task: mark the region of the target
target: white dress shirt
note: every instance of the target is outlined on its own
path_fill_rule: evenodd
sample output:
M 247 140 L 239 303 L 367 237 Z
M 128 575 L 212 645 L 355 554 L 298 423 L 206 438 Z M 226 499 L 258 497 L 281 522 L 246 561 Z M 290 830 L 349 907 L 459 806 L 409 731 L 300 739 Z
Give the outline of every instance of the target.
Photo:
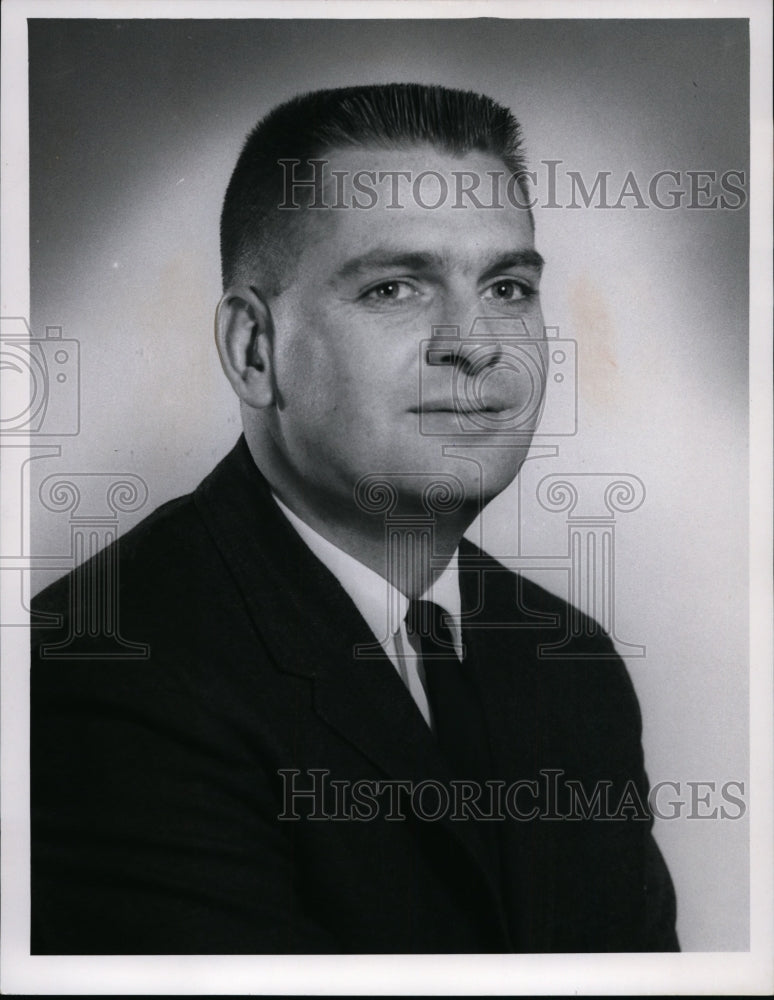
M 337 579 L 353 602 L 403 680 L 428 725 L 433 725 L 426 693 L 418 637 L 409 636 L 405 620 L 410 600 L 383 577 L 326 539 L 290 510 L 276 495 L 272 494 L 275 501 L 306 545 Z M 458 570 L 458 550 L 454 554 L 444 570 L 423 594 L 421 599 L 434 602 L 450 616 L 447 620 L 458 657 L 462 658 L 462 643 L 460 619 L 461 605 Z

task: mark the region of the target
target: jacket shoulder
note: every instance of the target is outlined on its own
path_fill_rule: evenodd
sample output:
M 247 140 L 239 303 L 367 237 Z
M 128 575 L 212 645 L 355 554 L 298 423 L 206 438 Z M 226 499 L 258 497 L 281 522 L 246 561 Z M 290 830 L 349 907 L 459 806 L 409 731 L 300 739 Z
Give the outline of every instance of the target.
M 463 571 L 462 586 L 468 590 L 468 595 L 476 604 L 485 602 L 489 613 L 495 612 L 503 616 L 502 621 L 528 626 L 531 620 L 536 627 L 542 624 L 547 629 L 571 629 L 580 636 L 595 636 L 603 643 L 612 641 L 601 624 L 569 601 L 530 578 L 506 566 L 496 558 L 464 538 L 460 550 L 460 564 Z M 471 589 L 478 592 L 471 595 Z
M 207 533 L 193 503 L 193 493 L 170 500 L 158 507 L 138 524 L 73 570 L 48 585 L 32 599 L 32 612 L 49 613 L 62 612 L 67 606 L 69 596 L 77 578 L 97 578 L 101 567 L 106 565 L 117 566 L 120 572 L 120 582 L 122 590 L 149 577 L 155 578 L 160 571 L 207 540 Z

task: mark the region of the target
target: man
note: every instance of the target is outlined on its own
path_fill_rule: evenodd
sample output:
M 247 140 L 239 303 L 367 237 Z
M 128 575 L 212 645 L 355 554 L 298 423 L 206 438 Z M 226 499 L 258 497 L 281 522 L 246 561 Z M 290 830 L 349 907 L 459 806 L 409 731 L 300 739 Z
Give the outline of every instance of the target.
M 539 587 L 509 572 L 462 537 L 482 507 L 515 479 L 536 427 L 545 383 L 545 354 L 538 291 L 542 260 L 535 248 L 516 122 L 507 110 L 478 95 L 414 84 L 319 91 L 277 108 L 249 136 L 227 190 L 220 227 L 224 288 L 215 326 L 222 365 L 239 399 L 245 435 L 194 494 L 166 504 L 121 540 L 118 562 L 121 632 L 150 650 L 144 662 L 52 658 L 59 635 L 49 628 L 35 636 L 32 686 L 33 950 L 51 953 L 500 952 L 675 950 L 673 887 L 650 830 L 637 701 L 624 667 L 600 627 Z M 36 608 L 60 615 L 64 635 L 88 598 L 83 572 L 46 590 Z M 565 635 L 570 614 L 581 639 L 564 659 L 545 655 Z

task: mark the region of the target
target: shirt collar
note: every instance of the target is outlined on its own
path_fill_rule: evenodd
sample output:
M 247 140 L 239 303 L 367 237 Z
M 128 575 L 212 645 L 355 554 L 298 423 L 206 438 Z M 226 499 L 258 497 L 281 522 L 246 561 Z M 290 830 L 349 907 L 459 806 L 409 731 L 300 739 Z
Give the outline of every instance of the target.
M 397 633 L 405 619 L 409 603 L 409 599 L 379 574 L 325 538 L 289 509 L 276 495 L 272 494 L 274 500 L 302 539 L 318 559 L 332 572 L 355 605 L 368 626 L 380 642 Z M 458 568 L 458 550 L 455 551 L 447 566 L 422 596 L 422 600 L 430 600 L 442 608 L 450 617 L 448 621 L 455 646 L 461 650 L 461 628 L 460 624 L 461 602 Z

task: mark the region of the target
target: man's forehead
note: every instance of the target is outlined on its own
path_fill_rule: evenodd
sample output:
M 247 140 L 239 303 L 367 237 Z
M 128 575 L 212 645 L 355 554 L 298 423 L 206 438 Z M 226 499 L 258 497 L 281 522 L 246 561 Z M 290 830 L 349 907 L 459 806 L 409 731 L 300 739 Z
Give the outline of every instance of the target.
M 396 211 L 380 204 L 364 211 L 351 208 L 305 213 L 321 238 L 312 241 L 316 254 L 324 253 L 327 269 L 344 278 L 356 278 L 371 271 L 385 269 L 401 269 L 427 272 L 457 270 L 482 273 L 496 266 L 516 266 L 541 271 L 543 259 L 535 249 L 532 225 L 526 212 L 509 207 L 494 211 L 474 208 L 469 211 L 458 211 L 450 203 L 432 210 L 409 204 Z M 328 222 L 318 227 L 313 224 L 317 219 Z
M 397 148 L 358 146 L 328 151 L 313 161 L 314 173 L 305 172 L 297 188 L 285 190 L 288 204 L 298 195 L 302 240 L 297 249 L 306 269 L 310 266 L 336 280 L 354 278 L 370 269 L 397 267 L 422 270 L 455 268 L 484 273 L 502 259 L 505 267 L 512 263 L 539 271 L 543 261 L 535 251 L 531 214 L 516 198 L 506 198 L 507 186 L 513 175 L 496 155 L 475 150 L 457 155 L 424 143 Z

